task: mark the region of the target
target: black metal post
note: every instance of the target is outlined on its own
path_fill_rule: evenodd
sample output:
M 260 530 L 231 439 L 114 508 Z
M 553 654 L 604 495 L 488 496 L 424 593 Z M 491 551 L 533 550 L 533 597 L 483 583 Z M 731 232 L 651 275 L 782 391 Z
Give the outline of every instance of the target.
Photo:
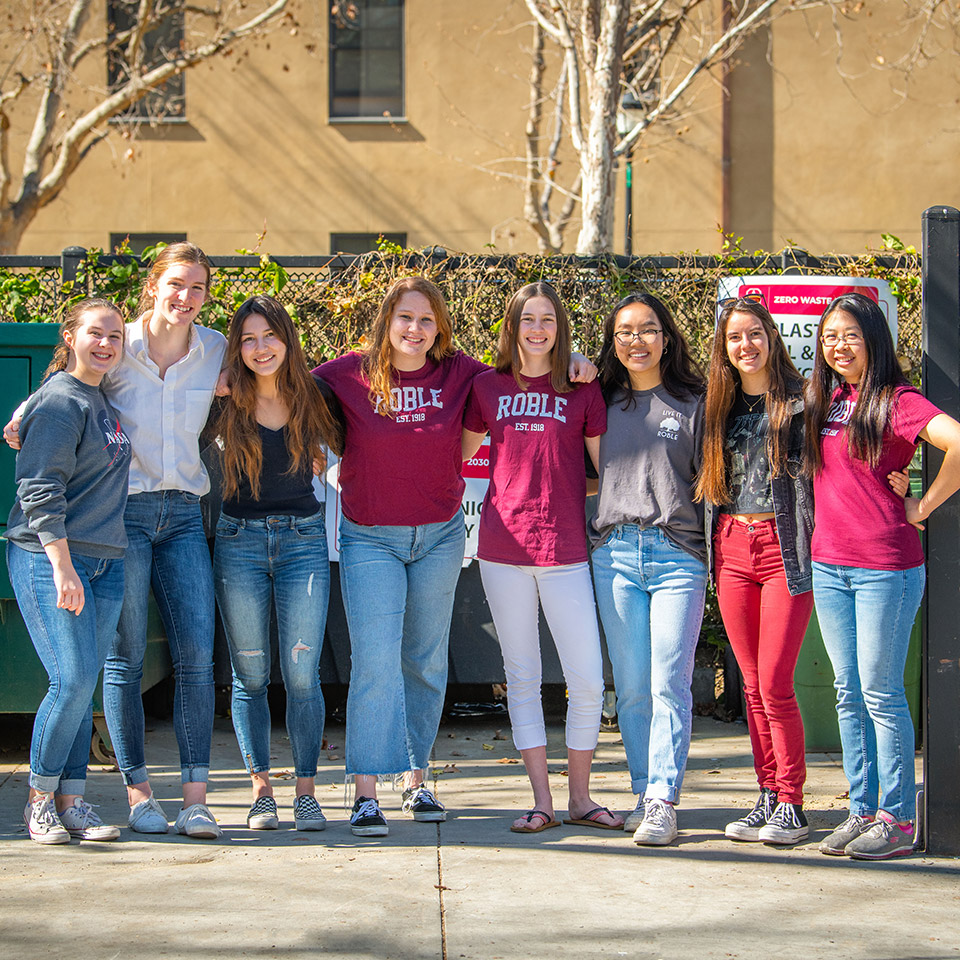
M 86 255 L 86 249 L 80 246 L 70 246 L 62 250 L 61 255 L 61 277 L 62 283 L 72 283 L 76 281 L 80 264 Z
M 926 850 L 933 855 L 960 856 L 960 590 L 960 503 L 955 496 L 935 512 L 926 524 L 927 598 L 923 620 L 924 757 L 924 835 Z M 939 205 L 925 210 L 922 221 L 922 298 L 923 304 L 922 367 L 923 389 L 928 399 L 952 417 L 960 419 L 960 210 Z M 923 454 L 923 479 L 925 489 L 934 478 L 943 460 L 942 452 L 928 445 Z
M 632 145 L 627 150 L 625 157 L 625 230 L 624 251 L 626 256 L 632 256 Z

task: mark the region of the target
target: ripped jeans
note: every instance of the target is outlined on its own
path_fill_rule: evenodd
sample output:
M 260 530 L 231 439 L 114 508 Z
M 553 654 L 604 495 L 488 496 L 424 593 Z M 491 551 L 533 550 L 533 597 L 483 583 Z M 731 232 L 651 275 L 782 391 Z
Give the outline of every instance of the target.
M 215 591 L 229 647 L 233 672 L 232 713 L 234 726 L 247 771 L 259 774 L 270 770 L 270 714 L 266 695 L 271 673 L 270 626 L 271 605 L 275 606 L 278 626 L 280 668 L 286 693 L 286 726 L 291 745 L 296 776 L 312 778 L 316 775 L 324 721 L 324 704 L 319 677 L 319 664 L 327 616 L 330 576 L 323 510 L 310 517 L 279 516 L 241 520 L 222 515 L 217 523 L 214 560 Z

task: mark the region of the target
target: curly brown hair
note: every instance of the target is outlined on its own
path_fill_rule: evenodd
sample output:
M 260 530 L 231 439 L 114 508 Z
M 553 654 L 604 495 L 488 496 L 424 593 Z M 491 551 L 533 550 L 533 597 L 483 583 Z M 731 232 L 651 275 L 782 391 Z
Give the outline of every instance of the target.
M 414 292 L 422 294 L 429 302 L 437 324 L 437 336 L 427 355 L 436 362 L 454 354 L 452 323 L 445 299 L 437 286 L 423 276 L 408 276 L 394 281 L 385 295 L 371 329 L 370 340 L 362 362 L 362 372 L 369 385 L 369 394 L 372 407 L 383 416 L 394 416 L 391 407 L 391 390 L 396 384 L 395 370 L 392 361 L 392 349 L 389 338 L 389 329 L 397 304 L 405 293 Z

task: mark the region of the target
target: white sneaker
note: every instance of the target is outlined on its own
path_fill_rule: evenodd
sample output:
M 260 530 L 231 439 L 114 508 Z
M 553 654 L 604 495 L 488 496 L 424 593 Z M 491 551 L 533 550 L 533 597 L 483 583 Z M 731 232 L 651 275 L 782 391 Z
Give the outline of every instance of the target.
M 31 839 L 42 844 L 61 844 L 70 842 L 70 835 L 59 819 L 52 796 L 38 794 L 33 801 L 27 803 L 24 809 L 24 821 Z
M 678 835 L 675 809 L 673 805 L 657 798 L 647 798 L 644 817 L 633 838 L 635 843 L 643 845 L 669 845 Z
M 149 834 L 164 834 L 168 832 L 169 824 L 165 813 L 157 800 L 152 795 L 147 799 L 139 802 L 131 808 L 128 819 L 128 826 L 135 832 Z
M 176 831 L 180 834 L 199 839 L 218 839 L 221 835 L 221 829 L 206 805 L 198 802 L 188 807 L 181 809 L 176 819 L 175 826 Z
M 94 806 L 85 801 L 84 797 L 77 797 L 72 805 L 60 812 L 59 816 L 62 824 L 71 836 L 83 840 L 112 841 L 118 839 L 121 831 L 116 826 L 105 824 L 95 811 Z

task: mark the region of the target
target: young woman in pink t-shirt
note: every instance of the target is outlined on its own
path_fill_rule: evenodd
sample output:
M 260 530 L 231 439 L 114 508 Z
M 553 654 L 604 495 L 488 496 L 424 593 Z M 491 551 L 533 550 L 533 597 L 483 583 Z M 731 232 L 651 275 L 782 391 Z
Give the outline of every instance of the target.
M 521 753 L 535 795 L 532 809 L 512 823 L 511 831 L 532 834 L 557 825 L 548 779 L 545 727 L 540 695 L 541 681 L 538 611 L 541 603 L 560 657 L 569 696 L 566 723 L 568 758 L 568 823 L 613 830 L 622 829 L 623 819 L 592 800 L 589 790 L 590 769 L 599 731 L 603 690 L 602 661 L 586 539 L 584 443 L 596 466 L 600 435 L 606 430 L 606 408 L 597 383 L 576 386 L 567 379 L 571 336 L 566 311 L 554 288 L 542 282 L 525 286 L 510 299 L 502 324 L 496 368 L 476 377 L 464 421 L 463 459 L 472 458 L 489 430 L 491 477 L 481 516 L 478 553 L 481 575 L 503 654 L 514 743 Z
M 814 483 L 815 521 L 812 543 L 813 590 L 822 636 L 836 676 L 837 707 L 850 800 L 850 816 L 819 845 L 822 853 L 874 860 L 911 854 L 915 844 L 914 732 L 904 689 L 903 676 L 911 630 L 925 586 L 924 557 L 915 528 L 960 487 L 960 425 L 914 390 L 902 375 L 885 317 L 876 302 L 856 293 L 835 298 L 823 312 L 818 331 L 819 345 L 806 401 L 805 460 Z M 906 468 L 920 438 L 947 452 L 939 473 L 923 497 L 902 499 L 887 483 L 889 473 Z

